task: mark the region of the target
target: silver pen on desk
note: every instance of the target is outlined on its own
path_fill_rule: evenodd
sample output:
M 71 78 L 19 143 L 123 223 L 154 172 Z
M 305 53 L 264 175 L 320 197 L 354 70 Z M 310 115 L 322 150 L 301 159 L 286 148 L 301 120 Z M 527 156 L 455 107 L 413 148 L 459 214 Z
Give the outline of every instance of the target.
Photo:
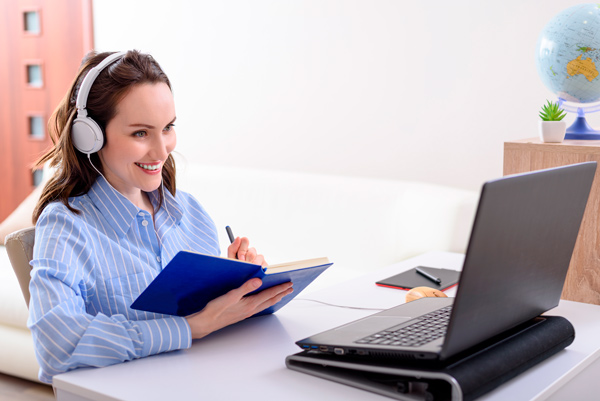
M 438 285 L 443 281 L 438 277 L 436 277 L 423 270 L 418 267 L 415 268 L 415 269 L 417 273 L 418 273 L 430 280 L 438 284 Z

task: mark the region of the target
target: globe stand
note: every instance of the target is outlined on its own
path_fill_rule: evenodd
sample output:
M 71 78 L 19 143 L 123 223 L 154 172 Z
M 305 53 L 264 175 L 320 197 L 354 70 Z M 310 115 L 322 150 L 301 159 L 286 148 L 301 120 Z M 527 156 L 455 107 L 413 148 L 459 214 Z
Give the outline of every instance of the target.
M 575 122 L 567 128 L 566 132 L 565 139 L 588 140 L 600 140 L 600 130 L 594 130 L 588 123 L 585 117 L 586 112 L 590 113 L 600 110 L 600 106 L 593 106 L 584 108 L 582 107 L 575 107 L 564 104 L 565 100 L 559 97 L 559 103 L 562 108 L 568 112 L 576 112 L 577 116 Z
M 585 118 L 585 116 L 578 116 L 575 121 L 571 126 L 567 128 L 565 139 L 571 139 L 594 140 L 600 140 L 600 131 L 592 129 Z

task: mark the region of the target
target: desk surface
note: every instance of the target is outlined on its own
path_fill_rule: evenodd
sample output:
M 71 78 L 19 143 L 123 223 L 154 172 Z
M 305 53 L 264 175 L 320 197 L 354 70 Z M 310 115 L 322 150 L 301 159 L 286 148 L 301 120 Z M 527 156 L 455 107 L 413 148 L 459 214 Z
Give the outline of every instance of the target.
M 167 353 L 98 369 L 88 368 L 80 369 L 56 376 L 53 384 L 58 400 L 143 400 L 166 399 L 248 400 L 283 399 L 287 401 L 313 399 L 342 400 L 384 400 L 389 398 L 287 369 L 285 363 L 285 356 L 301 351 L 294 343 L 298 340 L 371 314 L 376 311 L 335 307 L 312 301 L 316 300 L 333 304 L 367 308 L 386 309 L 404 302 L 405 291 L 375 286 L 376 281 L 418 265 L 461 269 L 463 255 L 439 252 L 425 254 L 371 273 L 366 276 L 336 285 L 328 289 L 310 293 L 305 291 L 276 314 L 247 320 L 195 341 L 190 349 Z M 562 301 L 560 305 L 547 314 L 566 316 L 576 328 L 576 339 L 571 346 L 481 398 L 481 400 L 538 400 L 550 398 L 554 392 L 567 384 L 600 356 L 600 341 L 596 340 L 600 328 L 600 306 Z M 447 292 L 452 297 L 456 291 L 452 289 Z

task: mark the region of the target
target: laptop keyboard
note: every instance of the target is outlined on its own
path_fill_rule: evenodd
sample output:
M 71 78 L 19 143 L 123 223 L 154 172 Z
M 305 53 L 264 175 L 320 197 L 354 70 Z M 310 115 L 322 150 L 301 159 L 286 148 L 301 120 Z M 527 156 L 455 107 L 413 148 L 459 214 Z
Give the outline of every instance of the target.
M 362 344 L 392 345 L 390 346 L 416 347 L 421 346 L 445 335 L 447 328 L 452 307 L 451 305 L 418 317 L 419 320 L 407 326 L 395 326 L 371 335 L 355 342 Z

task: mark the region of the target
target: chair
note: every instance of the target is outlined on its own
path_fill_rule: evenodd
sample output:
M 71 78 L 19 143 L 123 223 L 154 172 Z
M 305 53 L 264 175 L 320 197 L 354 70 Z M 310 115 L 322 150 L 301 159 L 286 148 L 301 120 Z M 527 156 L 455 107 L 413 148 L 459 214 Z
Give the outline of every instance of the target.
M 27 306 L 29 306 L 30 294 L 29 290 L 30 274 L 32 269 L 29 263 L 32 260 L 35 235 L 35 227 L 29 227 L 12 233 L 7 236 L 5 241 L 5 245 L 8 256 L 21 288 Z

